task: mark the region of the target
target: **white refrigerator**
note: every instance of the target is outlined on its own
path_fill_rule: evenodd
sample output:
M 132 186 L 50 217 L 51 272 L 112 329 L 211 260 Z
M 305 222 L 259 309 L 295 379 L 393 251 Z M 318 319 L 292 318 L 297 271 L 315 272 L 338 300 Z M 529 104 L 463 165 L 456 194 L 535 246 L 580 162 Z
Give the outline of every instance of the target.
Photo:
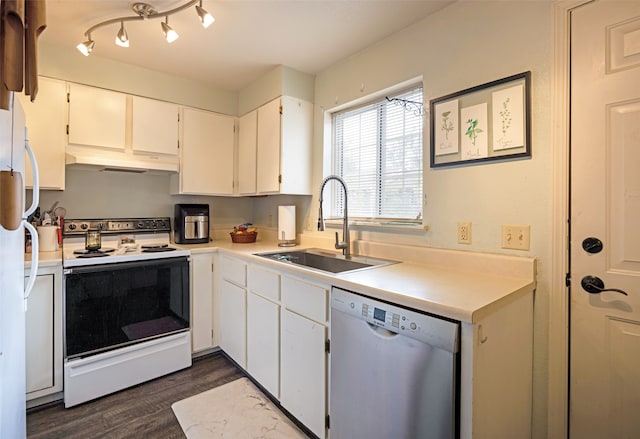
M 12 96 L 9 111 L 0 109 L 0 438 L 26 438 L 25 375 L 25 326 L 26 298 L 33 284 L 37 272 L 38 240 L 36 230 L 25 220 L 36 208 L 38 201 L 37 165 L 26 139 L 25 118 L 24 113 L 17 99 Z M 31 159 L 34 176 L 33 201 L 31 207 L 24 209 L 24 189 L 25 151 Z M 29 229 L 34 245 L 31 269 L 25 271 L 24 257 L 25 228 Z M 25 287 L 25 275 L 29 276 Z

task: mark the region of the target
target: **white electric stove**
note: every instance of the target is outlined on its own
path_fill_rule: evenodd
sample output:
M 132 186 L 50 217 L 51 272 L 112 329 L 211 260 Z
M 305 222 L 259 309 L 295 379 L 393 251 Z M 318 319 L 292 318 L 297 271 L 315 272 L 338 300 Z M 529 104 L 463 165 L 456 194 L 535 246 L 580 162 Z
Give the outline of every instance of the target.
M 70 407 L 181 369 L 191 366 L 190 320 L 190 251 L 176 248 L 170 244 L 171 218 L 89 219 L 65 219 L 63 230 L 64 314 L 64 395 L 65 407 Z M 90 241 L 87 232 L 94 236 Z

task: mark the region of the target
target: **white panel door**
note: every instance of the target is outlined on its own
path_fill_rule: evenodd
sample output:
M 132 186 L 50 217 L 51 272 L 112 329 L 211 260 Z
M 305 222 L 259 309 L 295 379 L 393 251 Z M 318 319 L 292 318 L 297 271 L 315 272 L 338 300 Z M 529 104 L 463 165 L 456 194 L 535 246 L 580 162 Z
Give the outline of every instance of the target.
M 281 99 L 276 99 L 258 108 L 258 115 L 257 142 L 257 189 L 258 193 L 276 193 L 280 191 L 280 182 L 279 182 L 281 170 L 280 156 L 281 152 L 281 115 L 280 111 L 281 103 Z
M 327 337 L 327 328 L 313 321 L 282 308 L 281 315 L 281 388 L 280 401 L 283 406 L 321 439 L 325 437 L 325 422 L 327 410 L 326 397 L 327 355 L 325 351 L 325 344 Z
M 134 96 L 132 96 L 132 148 L 134 152 L 171 155 L 177 155 L 178 151 L 179 121 L 178 116 L 179 110 L 177 105 L 171 103 Z
M 256 188 L 257 136 L 257 109 L 239 118 L 238 155 L 238 194 L 256 194 Z
M 279 399 L 280 343 L 280 306 L 255 294 L 247 292 L 247 371 L 275 397 Z
M 181 187 L 181 193 L 211 195 L 229 195 L 233 194 L 234 162 L 234 118 L 210 112 L 185 107 L 183 115 L 183 136 L 180 171 Z
M 36 101 L 31 102 L 30 97 L 23 94 L 15 94 L 20 100 L 24 108 L 27 124 L 29 141 L 38 161 L 40 189 L 65 190 L 65 152 L 67 141 L 67 119 L 68 115 L 67 102 L 67 82 L 44 77 L 38 77 L 38 92 Z M 26 160 L 26 171 L 25 184 L 29 187 L 33 187 L 33 178 L 30 161 Z
M 572 14 L 571 61 L 571 270 L 570 434 L 572 438 L 640 438 L 640 305 L 640 2 L 615 2 L 597 1 L 575 9 Z
M 54 313 L 54 275 L 39 275 L 28 299 L 28 304 L 26 316 L 26 392 L 30 393 L 53 387 L 54 383 L 54 325 L 53 321 Z
M 72 83 L 69 87 L 70 96 L 69 111 L 69 132 L 68 143 L 73 144 L 103 147 L 118 150 L 125 150 L 126 110 L 126 95 L 121 93 Z
M 213 261 L 214 253 L 199 253 L 197 254 L 192 254 L 192 275 L 191 286 L 192 290 L 191 305 L 192 351 L 196 352 L 213 347 Z
M 216 314 L 220 320 L 219 325 L 220 330 L 219 339 L 220 348 L 225 351 L 228 355 L 242 367 L 246 369 L 246 293 L 245 289 L 239 287 L 227 281 L 222 280 L 221 284 L 218 304 L 220 312 Z

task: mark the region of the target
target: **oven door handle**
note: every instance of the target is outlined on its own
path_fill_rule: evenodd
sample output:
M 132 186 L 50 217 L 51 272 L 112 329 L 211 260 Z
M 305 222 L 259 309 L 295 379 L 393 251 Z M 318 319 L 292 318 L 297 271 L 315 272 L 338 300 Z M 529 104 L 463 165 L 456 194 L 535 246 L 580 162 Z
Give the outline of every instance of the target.
M 188 263 L 188 259 L 185 255 L 180 257 L 168 258 L 162 258 L 139 261 L 135 261 L 112 263 L 66 268 L 63 273 L 67 275 L 72 274 L 80 274 L 101 272 L 108 271 L 114 271 L 124 269 L 138 268 L 147 266 L 170 265 L 184 263 Z

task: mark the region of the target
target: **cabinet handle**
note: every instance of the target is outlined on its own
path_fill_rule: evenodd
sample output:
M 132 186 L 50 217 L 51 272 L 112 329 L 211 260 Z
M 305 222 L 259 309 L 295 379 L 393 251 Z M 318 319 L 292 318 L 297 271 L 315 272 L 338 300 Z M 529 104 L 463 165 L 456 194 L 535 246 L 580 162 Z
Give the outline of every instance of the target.
M 483 329 L 482 325 L 479 325 L 478 330 L 478 337 L 480 344 L 484 344 L 488 340 L 488 336 L 483 336 Z

